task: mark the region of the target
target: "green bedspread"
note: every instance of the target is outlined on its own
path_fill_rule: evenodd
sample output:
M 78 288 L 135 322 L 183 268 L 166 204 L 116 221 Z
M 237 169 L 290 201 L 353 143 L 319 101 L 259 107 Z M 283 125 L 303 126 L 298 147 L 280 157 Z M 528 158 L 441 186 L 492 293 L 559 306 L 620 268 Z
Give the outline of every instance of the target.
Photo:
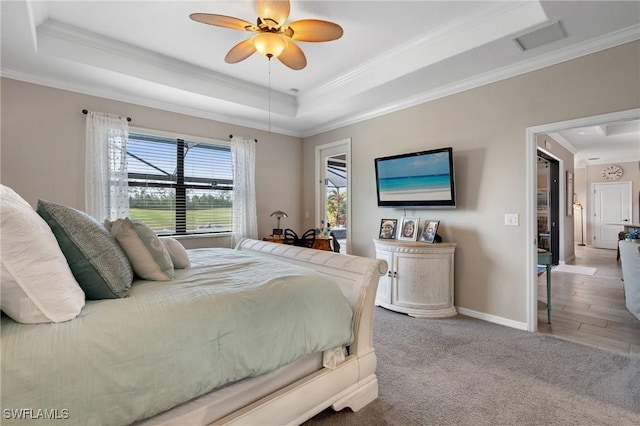
M 88 301 L 78 318 L 65 323 L 28 325 L 16 323 L 3 315 L 1 326 L 1 382 L 2 424 L 50 424 L 42 418 L 59 417 L 57 424 L 123 425 L 151 416 L 228 383 L 268 372 L 308 354 L 348 344 L 352 341 L 352 310 L 336 284 L 310 270 L 268 259 L 257 258 L 231 249 L 199 249 L 190 251 L 192 269 L 176 270 L 176 279 L 168 282 L 135 281 L 128 298 Z M 13 421 L 16 416 L 32 418 L 33 422 L 23 420 Z

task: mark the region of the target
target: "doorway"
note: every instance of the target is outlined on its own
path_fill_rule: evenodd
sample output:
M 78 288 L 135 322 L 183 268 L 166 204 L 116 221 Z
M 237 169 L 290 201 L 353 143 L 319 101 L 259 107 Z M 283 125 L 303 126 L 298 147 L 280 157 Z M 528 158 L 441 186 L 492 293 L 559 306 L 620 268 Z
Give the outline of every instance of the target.
M 553 265 L 558 265 L 560 256 L 560 232 L 559 228 L 560 220 L 560 199 L 561 197 L 559 180 L 560 178 L 560 165 L 558 160 L 541 150 L 537 150 L 537 230 L 538 248 L 548 251 L 550 251 Z
M 526 210 L 525 215 L 526 231 L 525 235 L 526 241 L 525 260 L 527 286 L 526 301 L 526 322 L 527 330 L 534 332 L 538 330 L 538 318 L 537 253 L 538 249 L 537 238 L 537 155 L 538 151 L 537 136 L 572 128 L 600 125 L 606 123 L 640 119 L 640 109 L 629 110 L 572 120 L 530 127 L 526 129 L 526 177 Z M 559 230 L 561 236 L 563 231 Z
M 315 221 L 316 227 L 329 230 L 338 242 L 340 253 L 350 253 L 350 218 L 351 214 L 350 185 L 350 149 L 351 141 L 348 139 L 316 147 L 316 189 L 315 194 L 316 206 Z

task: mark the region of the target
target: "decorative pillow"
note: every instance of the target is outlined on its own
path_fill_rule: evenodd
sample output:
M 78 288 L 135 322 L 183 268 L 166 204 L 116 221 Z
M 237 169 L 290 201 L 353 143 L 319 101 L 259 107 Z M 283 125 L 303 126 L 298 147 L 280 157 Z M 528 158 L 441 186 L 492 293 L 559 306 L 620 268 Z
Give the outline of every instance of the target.
M 75 279 L 51 229 L 29 204 L 10 188 L 0 185 L 0 215 L 1 277 L 1 309 L 15 321 L 23 323 L 40 323 L 61 322 L 73 319 L 80 313 L 85 303 L 85 295 Z
M 174 278 L 174 267 L 169 253 L 152 229 L 142 222 L 138 221 L 131 221 L 128 217 L 111 222 L 105 220 L 105 225 L 111 232 L 126 253 L 135 273 L 140 277 L 147 280 L 160 281 L 168 281 Z
M 159 239 L 166 248 L 176 269 L 187 269 L 191 267 L 190 258 L 189 260 L 188 254 L 185 248 L 177 239 L 169 237 L 164 237 Z
M 126 255 L 115 239 L 104 226 L 85 213 L 69 207 L 51 202 L 38 200 L 37 211 L 49 225 L 59 244 L 76 279 L 85 292 L 87 299 L 104 299 L 126 297 L 133 280 L 133 271 Z

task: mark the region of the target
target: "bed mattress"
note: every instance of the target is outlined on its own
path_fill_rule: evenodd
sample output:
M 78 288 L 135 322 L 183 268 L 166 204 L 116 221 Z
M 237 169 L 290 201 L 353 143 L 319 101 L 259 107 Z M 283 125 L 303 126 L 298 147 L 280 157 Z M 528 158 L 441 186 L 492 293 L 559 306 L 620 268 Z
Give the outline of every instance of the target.
M 124 425 L 152 416 L 227 384 L 272 371 L 310 354 L 349 344 L 353 340 L 351 307 L 337 285 L 314 271 L 271 259 L 255 257 L 230 249 L 198 249 L 189 251 L 192 269 L 176 270 L 176 279 L 168 282 L 135 281 L 128 298 L 88 301 L 77 319 L 65 323 L 28 325 L 16 323 L 7 317 L 2 317 L 2 410 L 15 410 L 10 416 L 3 415 L 3 424 L 42 424 L 43 416 L 64 416 L 66 424 Z

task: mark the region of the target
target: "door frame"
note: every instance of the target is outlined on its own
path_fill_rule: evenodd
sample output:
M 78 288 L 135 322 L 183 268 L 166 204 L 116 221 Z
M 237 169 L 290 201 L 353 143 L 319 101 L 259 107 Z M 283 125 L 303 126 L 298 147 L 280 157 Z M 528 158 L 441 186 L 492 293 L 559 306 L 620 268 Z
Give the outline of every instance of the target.
M 564 235 L 564 221 L 562 219 L 566 214 L 566 197 L 561 189 L 566 187 L 565 176 L 565 172 L 566 168 L 563 160 L 541 147 L 537 147 L 536 155 L 539 151 L 545 159 L 550 163 L 549 186 L 549 201 L 548 205 L 549 217 L 550 222 L 555 222 L 555 226 L 551 223 L 549 224 L 550 234 L 550 248 L 552 256 L 552 265 L 558 265 L 561 259 L 565 259 L 565 249 L 564 244 L 559 243 L 564 240 L 560 237 Z M 536 185 L 536 195 L 537 193 L 537 183 Z M 553 182 L 554 178 L 556 182 Z
M 324 157 L 345 154 L 345 163 L 347 179 L 347 195 L 346 218 L 346 254 L 351 253 L 351 210 L 352 203 L 351 178 L 351 138 L 341 140 L 316 146 L 315 149 L 315 173 L 314 198 L 315 202 L 314 215 L 314 226 L 319 227 L 321 219 L 324 215 L 322 209 L 326 200 L 326 194 L 322 191 L 325 187 L 323 180 L 325 166 Z
M 526 313 L 527 331 L 537 332 L 537 323 L 538 319 L 537 310 L 537 242 L 536 234 L 537 226 L 537 201 L 536 197 L 537 175 L 537 147 L 536 139 L 537 135 L 560 131 L 569 128 L 591 126 L 607 122 L 640 119 L 640 108 L 571 120 L 534 126 L 526 128 L 525 149 L 525 184 L 526 188 L 525 237 L 526 246 L 525 253 L 526 285 Z M 561 169 L 560 179 L 563 178 Z

